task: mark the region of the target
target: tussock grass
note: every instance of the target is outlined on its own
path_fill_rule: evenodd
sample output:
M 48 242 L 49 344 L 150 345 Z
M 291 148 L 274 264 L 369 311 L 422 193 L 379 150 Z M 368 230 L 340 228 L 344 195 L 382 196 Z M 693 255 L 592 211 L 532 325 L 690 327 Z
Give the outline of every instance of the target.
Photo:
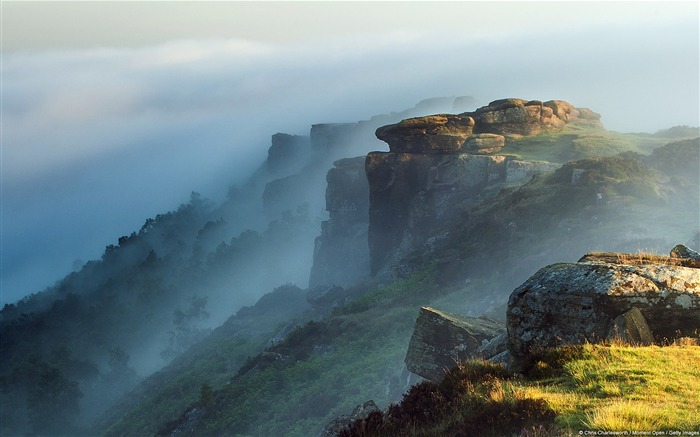
M 564 429 L 573 430 L 647 430 L 662 429 L 699 430 L 700 424 L 700 348 L 691 342 L 682 342 L 669 346 L 634 347 L 617 342 L 606 345 L 583 345 L 551 350 L 550 356 L 535 363 L 534 369 L 549 369 L 546 373 L 537 370 L 528 382 L 529 396 L 544 399 L 557 414 L 556 423 Z
M 440 384 L 424 382 L 407 393 L 400 404 L 392 406 L 384 414 L 376 413 L 365 421 L 355 423 L 343 436 L 437 436 L 442 435 L 535 436 L 542 437 L 579 435 L 579 431 L 638 431 L 669 430 L 700 431 L 700 347 L 690 344 L 665 346 L 635 347 L 616 342 L 610 344 L 567 346 L 548 350 L 537 356 L 523 376 L 509 374 L 503 367 L 481 361 L 468 361 L 449 372 Z

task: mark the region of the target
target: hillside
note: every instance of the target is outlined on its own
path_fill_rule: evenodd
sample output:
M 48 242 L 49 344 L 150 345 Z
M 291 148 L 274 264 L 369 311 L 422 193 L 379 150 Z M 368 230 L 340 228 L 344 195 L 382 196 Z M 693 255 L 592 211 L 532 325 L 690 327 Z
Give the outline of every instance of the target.
M 679 129 L 663 135 L 614 133 L 604 130 L 596 113 L 559 101 L 498 100 L 474 111 L 450 114 L 458 99 L 428 101 L 408 111 L 356 123 L 313 125 L 309 137 L 274 134 L 267 161 L 246 185 L 230 189 L 229 197 L 219 206 L 194 193 L 178 210 L 147 220 L 142 229 L 107 248 L 101 261 L 92 261 L 56 285 L 2 310 L 2 346 L 3 434 L 29 431 L 42 434 L 133 436 L 140 435 L 315 435 L 329 422 L 371 398 L 382 408 L 399 399 L 419 378 L 408 371 L 403 362 L 419 307 L 427 305 L 475 317 L 483 314 L 504 321 L 507 296 L 537 269 L 548 263 L 573 260 L 589 251 L 665 252 L 679 241 L 697 249 L 698 215 L 700 199 L 697 129 Z M 550 419 L 576 407 L 569 398 L 543 417 L 556 426 L 572 428 L 578 419 Z M 69 395 L 68 407 L 40 405 L 32 400 L 52 386 L 56 397 Z M 696 358 L 694 347 L 662 349 Z M 389 152 L 377 152 L 375 133 L 389 145 Z M 573 387 L 559 372 L 550 383 Z M 593 348 L 580 353 L 598 357 L 604 349 Z M 64 418 L 61 431 L 50 426 L 59 416 Z M 624 348 L 611 352 L 616 358 L 628 355 Z M 48 419 L 32 421 L 40 410 Z M 649 356 L 662 353 L 650 347 Z
M 339 433 L 342 437 L 359 436 L 420 436 L 465 435 L 502 436 L 506 435 L 543 436 L 574 436 L 586 432 L 617 432 L 664 433 L 675 432 L 696 435 L 700 430 L 700 373 L 695 365 L 700 359 L 700 348 L 696 345 L 675 345 L 664 347 L 634 347 L 620 344 L 588 345 L 554 348 L 538 358 L 524 376 L 510 373 L 500 365 L 481 361 L 468 361 L 451 370 L 441 383 L 424 382 L 412 387 L 400 403 L 392 406 L 386 411 L 371 413 L 366 419 L 354 422 L 350 429 Z

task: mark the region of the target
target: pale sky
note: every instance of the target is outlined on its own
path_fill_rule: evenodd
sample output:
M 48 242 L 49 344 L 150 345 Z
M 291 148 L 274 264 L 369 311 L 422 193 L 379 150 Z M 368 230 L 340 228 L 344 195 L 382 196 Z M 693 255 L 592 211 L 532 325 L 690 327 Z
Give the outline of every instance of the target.
M 601 25 L 618 24 L 623 27 L 629 24 L 659 23 L 698 20 L 698 3 L 694 1 L 680 2 L 470 2 L 347 2 L 327 1 L 323 2 L 261 1 L 246 2 L 158 1 L 118 1 L 114 2 L 92 1 L 65 2 L 61 1 L 3 1 L 3 50 L 114 47 L 138 47 L 179 39 L 241 39 L 271 43 L 285 43 L 323 38 L 395 31 L 432 31 L 441 29 L 461 32 L 474 37 L 505 37 L 536 32 L 576 31 Z

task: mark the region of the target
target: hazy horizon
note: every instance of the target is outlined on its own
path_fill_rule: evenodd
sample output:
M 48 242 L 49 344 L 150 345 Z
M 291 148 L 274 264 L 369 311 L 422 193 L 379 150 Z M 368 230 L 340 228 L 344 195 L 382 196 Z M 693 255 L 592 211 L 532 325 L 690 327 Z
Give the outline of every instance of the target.
M 2 274 L 0 304 L 10 303 L 49 285 L 71 271 L 74 262 L 99 258 L 106 245 L 115 244 L 118 237 L 138 230 L 147 218 L 174 209 L 196 191 L 219 202 L 231 184 L 243 182 L 264 160 L 272 133 L 307 134 L 312 123 L 352 122 L 379 114 L 406 109 L 424 98 L 472 94 L 483 105 L 498 98 L 561 99 L 600 113 L 606 129 L 630 132 L 653 132 L 676 125 L 698 125 L 699 77 L 698 6 L 696 2 L 590 3 L 436 3 L 275 3 L 271 2 L 173 3 L 95 3 L 3 2 L 2 103 Z

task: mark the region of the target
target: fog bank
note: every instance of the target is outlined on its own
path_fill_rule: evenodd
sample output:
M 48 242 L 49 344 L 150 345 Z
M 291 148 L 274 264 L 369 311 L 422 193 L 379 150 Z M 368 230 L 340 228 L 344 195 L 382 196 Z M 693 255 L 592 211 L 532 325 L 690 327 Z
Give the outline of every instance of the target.
M 76 260 L 98 259 L 105 246 L 141 227 L 145 219 L 177 207 L 193 190 L 219 201 L 231 184 L 241 183 L 263 161 L 272 133 L 307 134 L 311 124 L 362 120 L 376 114 L 402 110 L 433 96 L 472 95 L 484 104 L 499 98 L 561 99 L 600 112 L 606 129 L 650 132 L 676 125 L 698 125 L 699 44 L 697 19 L 675 23 L 615 24 L 565 32 L 540 30 L 515 35 L 467 37 L 462 33 L 449 31 L 372 33 L 317 40 L 266 43 L 226 39 L 182 40 L 138 48 L 95 48 L 75 50 L 17 51 L 2 55 L 2 305 L 42 288 L 69 272 Z

